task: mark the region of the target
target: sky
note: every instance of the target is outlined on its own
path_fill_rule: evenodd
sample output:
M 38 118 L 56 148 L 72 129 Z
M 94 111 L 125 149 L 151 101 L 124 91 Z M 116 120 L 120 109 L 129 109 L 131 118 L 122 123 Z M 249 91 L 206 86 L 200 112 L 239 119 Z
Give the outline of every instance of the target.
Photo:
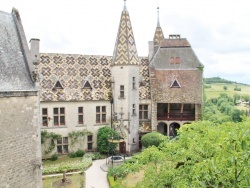
M 187 38 L 200 61 L 204 66 L 204 77 L 219 77 L 238 82 L 250 85 L 250 0 L 151 0 L 126 0 L 127 8 L 129 12 L 139 57 L 148 55 L 148 41 L 152 41 L 157 23 L 157 6 L 161 7 L 159 16 L 161 25 L 166 39 L 170 34 L 180 34 L 182 38 Z M 40 39 L 40 53 L 59 53 L 72 54 L 95 55 L 108 55 L 112 56 L 114 48 L 121 14 L 124 4 L 124 0 L 21 0 L 0 0 L 0 10 L 11 14 L 12 6 L 19 10 L 28 43 L 31 38 L 36 38 Z

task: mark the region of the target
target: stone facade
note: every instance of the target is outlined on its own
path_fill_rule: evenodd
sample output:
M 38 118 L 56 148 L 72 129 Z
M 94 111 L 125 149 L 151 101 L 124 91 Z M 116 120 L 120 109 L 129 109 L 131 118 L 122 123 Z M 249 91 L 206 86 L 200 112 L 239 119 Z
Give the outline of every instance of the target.
M 14 188 L 25 187 L 29 188 L 42 187 L 38 185 L 41 184 L 41 172 L 40 170 L 41 166 L 40 139 L 40 133 L 37 128 L 38 122 L 38 118 L 39 110 L 37 94 L 35 92 L 33 96 L 11 96 L 7 93 L 8 97 L 2 96 L 0 98 L 0 123 L 1 127 L 0 136 L 1 149 L 0 156 L 0 163 L 1 161 L 0 169 L 1 173 L 0 180 L 1 184 L 0 187 L 6 187 Z

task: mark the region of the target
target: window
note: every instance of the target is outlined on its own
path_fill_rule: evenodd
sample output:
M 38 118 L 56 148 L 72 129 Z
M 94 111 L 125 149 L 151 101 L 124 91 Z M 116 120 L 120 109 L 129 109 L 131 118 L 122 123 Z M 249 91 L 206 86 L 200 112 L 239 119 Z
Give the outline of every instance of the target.
M 136 84 L 135 81 L 135 77 L 132 77 L 132 89 L 136 89 L 135 84 Z
M 48 126 L 48 117 L 47 114 L 48 116 L 48 112 L 47 108 L 42 108 L 42 126 Z
M 60 154 L 67 154 L 68 152 L 68 137 L 63 137 L 58 139 L 57 140 L 57 153 Z
M 120 85 L 120 98 L 124 98 L 124 85 Z
M 178 57 L 176 57 L 175 62 L 176 64 L 180 64 L 180 58 Z
M 55 108 L 53 109 L 54 117 L 54 126 L 65 125 L 65 108 L 63 107 L 61 108 Z
M 106 106 L 96 106 L 96 123 L 106 123 Z
M 174 64 L 175 60 L 174 62 L 174 57 L 171 57 L 170 60 L 170 64 Z
M 83 125 L 84 125 L 84 118 L 83 107 L 78 107 L 78 124 Z
M 83 89 L 92 89 L 91 85 L 90 85 L 89 81 L 86 81 L 83 85 Z
M 63 89 L 63 87 L 61 83 L 59 82 L 61 81 L 57 81 L 54 86 L 53 89 L 54 90 L 59 89 Z
M 148 105 L 139 105 L 139 119 L 148 119 Z
M 88 135 L 87 138 L 87 149 L 89 150 L 93 150 L 93 135 Z
M 175 79 L 172 83 L 170 87 L 173 88 L 180 88 L 181 87 L 177 79 Z
M 134 103 L 132 106 L 132 115 L 136 115 L 136 108 Z

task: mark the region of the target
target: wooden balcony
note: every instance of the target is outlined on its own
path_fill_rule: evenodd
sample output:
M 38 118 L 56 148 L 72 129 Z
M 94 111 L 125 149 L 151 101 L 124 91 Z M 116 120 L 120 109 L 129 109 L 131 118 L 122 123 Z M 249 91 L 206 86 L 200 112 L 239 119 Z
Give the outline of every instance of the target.
M 157 120 L 165 120 L 169 121 L 171 120 L 186 121 L 194 121 L 195 119 L 195 114 L 193 113 L 177 113 L 171 112 L 173 113 L 157 113 Z

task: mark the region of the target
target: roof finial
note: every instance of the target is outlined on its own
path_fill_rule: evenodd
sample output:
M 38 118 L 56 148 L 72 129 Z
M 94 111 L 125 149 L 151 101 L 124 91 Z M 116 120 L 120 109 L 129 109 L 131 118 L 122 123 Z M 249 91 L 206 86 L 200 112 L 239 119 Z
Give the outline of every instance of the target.
M 127 9 L 126 4 L 126 0 L 124 0 L 124 8 L 125 12 Z
M 157 27 L 160 27 L 159 14 L 159 5 L 157 8 L 157 16 L 158 14 L 157 21 Z

